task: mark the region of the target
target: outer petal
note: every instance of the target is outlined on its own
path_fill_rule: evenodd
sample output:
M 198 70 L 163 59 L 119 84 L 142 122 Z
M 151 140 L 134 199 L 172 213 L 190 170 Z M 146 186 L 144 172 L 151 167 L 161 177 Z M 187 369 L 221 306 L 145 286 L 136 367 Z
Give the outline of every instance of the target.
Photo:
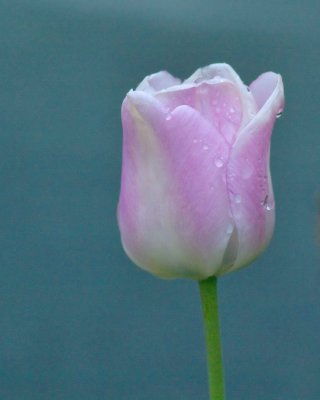
M 136 90 L 140 91 L 144 91 L 149 93 L 153 93 L 170 87 L 175 85 L 179 85 L 181 83 L 180 79 L 174 77 L 169 73 L 166 71 L 160 71 L 160 72 L 147 76 L 138 86 Z
M 218 77 L 232 81 L 236 86 L 239 93 L 242 105 L 243 114 L 242 123 L 242 127 L 244 126 L 253 118 L 257 111 L 257 108 L 253 97 L 247 87 L 242 81 L 238 74 L 234 70 L 231 66 L 225 63 L 219 63 L 215 64 L 212 64 L 203 68 L 199 68 L 195 73 L 188 78 L 184 83 L 199 82 L 217 77 Z
M 231 270 L 244 266 L 255 258 L 267 245 L 272 235 L 275 217 L 274 200 L 269 167 L 270 140 L 273 126 L 277 115 L 283 108 L 284 99 L 282 79 L 280 75 L 273 74 L 273 80 L 269 74 L 264 74 L 252 85 L 254 94 L 260 107 L 258 114 L 239 134 L 238 138 L 232 149 L 228 166 L 227 180 L 230 196 L 231 207 L 239 238 L 239 251 L 235 262 Z M 273 87 L 265 89 L 273 81 Z
M 243 117 L 242 105 L 238 88 L 234 83 L 229 80 L 216 78 L 195 84 L 183 84 L 179 86 L 174 86 L 162 91 L 155 93 L 156 98 L 166 107 L 171 111 L 180 105 L 187 105 L 198 111 L 205 118 L 221 133 L 230 144 L 234 142 L 237 133 L 242 123 Z
M 273 93 L 278 83 L 279 75 L 273 72 L 266 72 L 259 76 L 256 80 L 252 82 L 250 86 L 250 90 L 256 102 L 259 111 L 263 107 L 269 98 Z M 278 111 L 282 112 L 281 105 Z M 282 97 L 283 95 L 283 87 L 282 89 Z
M 187 106 L 180 106 L 170 114 L 151 96 L 141 92 L 132 92 L 124 102 L 122 112 L 124 135 L 123 169 L 118 216 L 123 244 L 129 256 L 141 267 L 159 276 L 169 278 L 185 277 L 202 279 L 214 274 L 218 271 L 224 261 L 225 251 L 233 231 L 233 222 L 229 212 L 228 195 L 225 183 L 226 171 L 226 161 L 229 155 L 229 146 L 223 138 L 199 113 Z

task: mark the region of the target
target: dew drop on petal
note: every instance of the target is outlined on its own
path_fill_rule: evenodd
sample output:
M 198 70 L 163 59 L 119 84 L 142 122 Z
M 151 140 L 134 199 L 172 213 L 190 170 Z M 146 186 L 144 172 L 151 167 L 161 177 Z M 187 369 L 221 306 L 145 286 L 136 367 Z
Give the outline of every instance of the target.
M 264 200 L 261 203 L 262 206 L 268 211 L 272 210 L 274 207 L 274 202 L 271 202 L 268 197 L 268 195 L 266 195 Z
M 280 118 L 281 117 L 283 112 L 281 111 L 280 111 L 276 114 L 276 118 Z
M 207 151 L 209 149 L 208 145 L 203 145 L 203 150 Z
M 253 172 L 253 168 L 252 164 L 248 161 L 246 161 L 243 166 L 242 171 L 241 169 L 241 174 L 244 179 L 248 179 L 252 176 Z
M 206 85 L 200 85 L 198 90 L 200 94 L 203 94 L 207 93 L 208 89 Z
M 166 116 L 166 120 L 168 121 L 171 120 L 172 116 L 173 115 L 169 114 Z
M 240 194 L 236 194 L 234 198 L 236 204 L 237 202 L 237 204 L 241 203 L 241 195 Z
M 236 133 L 237 131 L 234 124 L 230 121 L 225 121 L 225 122 L 221 124 L 220 130 L 223 136 L 224 136 L 228 143 L 232 145 L 235 139 Z
M 222 158 L 216 158 L 214 161 L 215 164 L 217 168 L 221 168 L 224 164 L 224 162 Z
M 232 224 L 229 224 L 227 227 L 226 233 L 229 235 L 232 233 L 234 228 Z

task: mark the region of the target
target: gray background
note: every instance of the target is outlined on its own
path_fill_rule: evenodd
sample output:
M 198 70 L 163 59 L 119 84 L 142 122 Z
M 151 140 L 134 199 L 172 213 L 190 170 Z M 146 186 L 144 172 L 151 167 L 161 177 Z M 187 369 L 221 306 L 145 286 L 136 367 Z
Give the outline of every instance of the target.
M 197 284 L 192 281 L 162 281 L 142 272 L 129 261 L 121 248 L 115 214 L 119 188 L 121 160 L 121 127 L 119 111 L 124 94 L 147 74 L 165 69 L 184 79 L 200 66 L 223 61 L 230 63 L 247 84 L 264 71 L 271 70 L 283 74 L 287 106 L 274 131 L 272 150 L 272 171 L 277 204 L 277 225 L 273 241 L 267 252 L 249 268 L 221 278 L 219 290 L 228 400 L 318 400 L 320 396 L 320 263 L 317 242 L 317 198 L 320 194 L 320 134 L 319 129 L 320 49 L 320 1 L 219 1 L 163 0 L 159 1 L 57 0 L 0 0 L 0 143 L 1 183 L 0 206 L 0 286 L 0 398 L 6 400 L 125 400 L 207 400 L 205 354 Z

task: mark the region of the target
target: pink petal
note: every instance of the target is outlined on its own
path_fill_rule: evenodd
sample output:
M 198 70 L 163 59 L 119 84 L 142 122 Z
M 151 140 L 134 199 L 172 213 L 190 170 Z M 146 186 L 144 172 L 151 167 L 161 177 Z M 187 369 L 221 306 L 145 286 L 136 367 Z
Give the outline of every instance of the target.
M 234 141 L 237 133 L 242 123 L 242 116 L 243 114 L 240 96 L 238 89 L 231 81 L 218 78 L 191 85 L 183 84 L 155 93 L 156 98 L 166 107 L 171 111 L 177 107 L 183 105 L 187 105 L 198 111 L 211 124 L 219 131 L 231 145 Z
M 236 269 L 240 266 L 244 266 L 257 256 L 267 245 L 272 235 L 275 217 L 274 200 L 269 166 L 270 140 L 273 126 L 278 112 L 283 109 L 284 98 L 282 81 L 280 75 L 277 75 L 277 79 L 273 81 L 273 85 L 269 91 L 269 97 L 267 97 L 267 89 L 258 91 L 258 85 L 253 90 L 260 106 L 264 103 L 255 117 L 239 134 L 238 138 L 232 149 L 228 166 L 227 177 L 232 212 L 239 236 L 239 252 L 235 263 L 231 269 Z M 269 77 L 261 78 L 260 84 L 263 80 Z
M 170 87 L 175 85 L 179 85 L 181 82 L 181 80 L 172 76 L 171 74 L 166 71 L 160 71 L 160 72 L 147 76 L 138 86 L 136 90 L 140 91 L 144 91 L 149 93 L 153 93 Z
M 226 164 L 229 154 L 229 146 L 223 138 L 198 112 L 187 106 L 179 106 L 170 114 L 166 114 L 160 103 L 150 96 L 141 92 L 131 92 L 123 107 L 124 141 L 124 161 L 121 192 L 119 207 L 119 220 L 123 243 L 127 251 L 137 264 L 155 274 L 166 278 L 187 277 L 202 279 L 216 273 L 223 263 L 225 252 L 234 228 L 229 211 L 228 194 L 225 182 L 226 172 Z
M 255 81 L 251 83 L 250 88 L 252 94 L 255 100 L 259 111 L 266 102 L 269 99 L 276 87 L 279 77 L 276 73 L 270 72 L 266 72 L 258 77 Z
M 242 107 L 243 112 L 242 121 L 242 127 L 244 126 L 253 118 L 257 111 L 257 108 L 253 97 L 247 87 L 242 81 L 238 74 L 234 70 L 231 66 L 225 63 L 219 63 L 215 64 L 212 64 L 203 68 L 198 69 L 193 75 L 184 81 L 184 84 L 188 84 L 192 83 L 200 82 L 204 80 L 211 79 L 219 77 L 223 79 L 228 80 L 234 83 L 240 96 Z

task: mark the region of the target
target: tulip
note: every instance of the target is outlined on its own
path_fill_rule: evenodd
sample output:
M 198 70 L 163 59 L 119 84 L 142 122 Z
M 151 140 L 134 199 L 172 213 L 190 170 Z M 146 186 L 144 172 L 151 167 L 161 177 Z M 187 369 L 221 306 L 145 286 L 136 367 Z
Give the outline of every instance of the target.
M 189 278 L 201 280 L 236 270 L 250 263 L 266 248 L 272 236 L 275 219 L 275 206 L 269 164 L 271 132 L 275 121 L 282 111 L 284 104 L 283 83 L 280 75 L 270 72 L 262 74 L 248 88 L 228 64 L 213 64 L 198 70 L 183 82 L 164 71 L 146 77 L 135 90 L 128 91 L 122 106 L 123 140 L 123 161 L 120 199 L 118 207 L 118 218 L 123 246 L 128 255 L 137 265 L 155 275 L 164 278 Z
M 281 76 L 272 72 L 263 73 L 249 87 L 245 86 L 233 69 L 228 64 L 214 64 L 197 70 L 192 76 L 183 82 L 164 71 L 146 77 L 135 90 L 128 93 L 122 105 L 123 143 L 123 163 L 118 218 L 123 246 L 131 259 L 142 268 L 162 278 L 191 278 L 199 280 L 207 349 L 208 377 L 210 400 L 224 400 L 224 385 L 217 296 L 217 277 L 225 273 L 236 270 L 248 264 L 266 248 L 272 236 L 275 219 L 275 206 L 269 166 L 271 134 L 275 119 L 281 115 L 284 105 L 284 96 Z

